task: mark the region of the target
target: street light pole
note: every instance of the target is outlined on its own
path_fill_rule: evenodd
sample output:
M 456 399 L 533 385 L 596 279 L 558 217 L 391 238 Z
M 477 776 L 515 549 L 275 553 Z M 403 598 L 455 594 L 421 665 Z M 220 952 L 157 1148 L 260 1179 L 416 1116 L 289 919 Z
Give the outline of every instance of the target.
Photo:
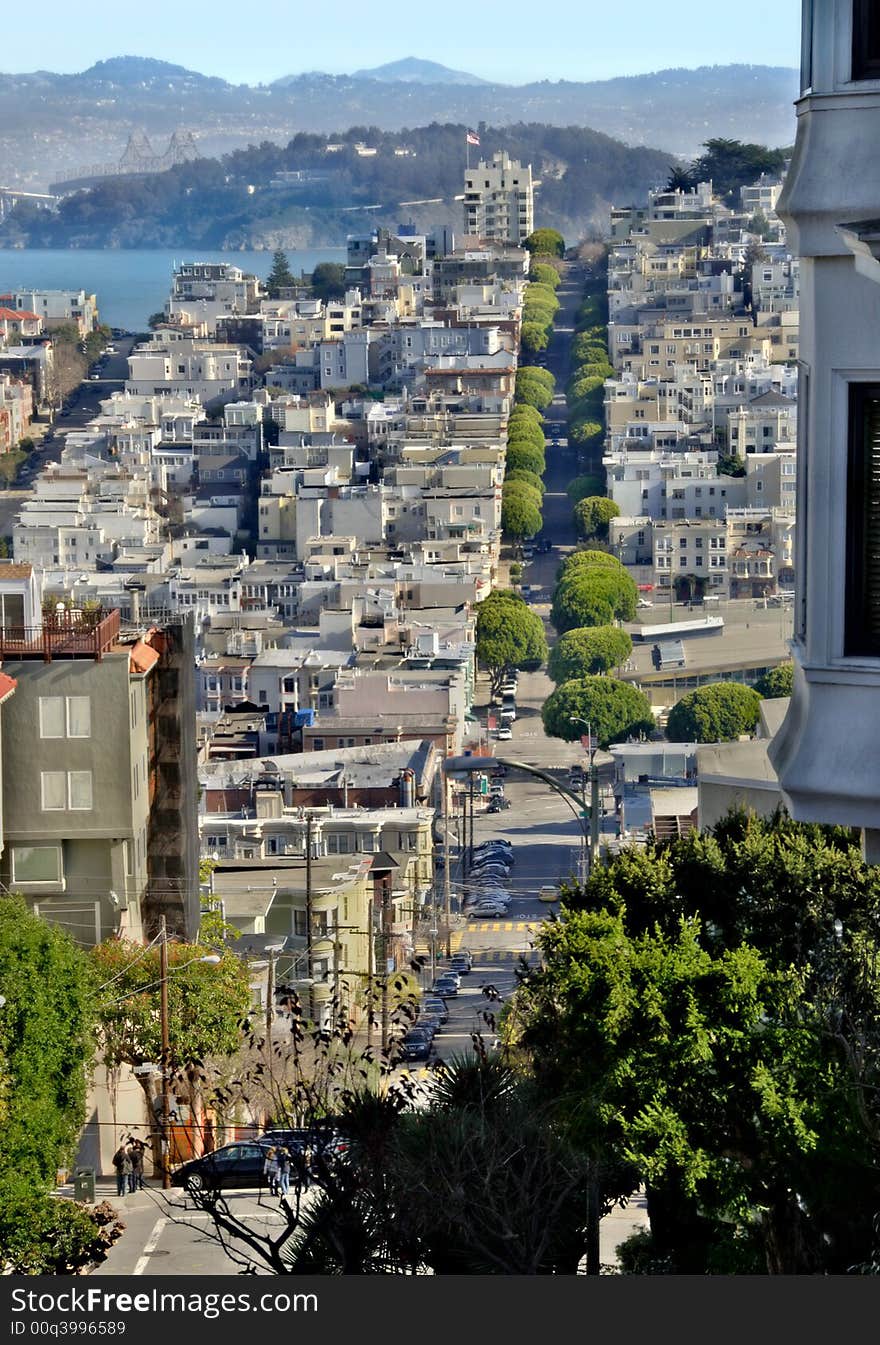
M 313 944 L 312 874 L 312 838 L 313 816 L 309 812 L 306 817 L 306 929 L 307 951 L 307 977 L 309 981 L 308 991 L 309 1019 L 313 1024 L 315 1019 Z
M 273 1044 L 275 977 L 275 954 L 274 949 L 268 949 L 266 1017 L 266 1042 L 268 1081 L 270 1104 L 274 1112 L 274 1077 Z
M 584 725 L 588 729 L 589 752 L 590 807 L 589 814 L 590 827 L 589 832 L 589 868 L 591 873 L 599 860 L 600 832 L 598 770 L 595 764 L 595 758 L 596 748 L 592 732 L 591 722 L 576 716 L 569 716 L 570 721 Z
M 446 955 L 451 956 L 451 894 L 449 840 L 449 782 L 443 773 L 442 778 L 443 800 L 444 834 L 444 912 L 446 947 Z

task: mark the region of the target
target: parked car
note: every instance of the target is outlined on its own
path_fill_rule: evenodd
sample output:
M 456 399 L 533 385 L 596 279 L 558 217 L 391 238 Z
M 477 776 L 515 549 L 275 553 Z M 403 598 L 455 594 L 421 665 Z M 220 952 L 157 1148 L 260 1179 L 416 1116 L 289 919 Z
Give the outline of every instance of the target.
M 505 724 L 510 724 L 516 720 L 516 712 L 515 708 L 507 706 L 509 707 L 502 707 L 500 714 L 500 718 L 502 722 L 502 726 Z
M 264 1169 L 266 1147 L 255 1141 L 225 1145 L 204 1156 L 185 1163 L 172 1174 L 172 1185 L 194 1192 L 232 1188 L 249 1188 L 260 1187 L 267 1184 Z
M 507 914 L 507 908 L 493 903 L 475 906 L 468 911 L 467 918 L 471 919 L 490 918 L 501 918 Z
M 432 1014 L 420 1013 L 417 1021 L 417 1025 L 426 1027 L 430 1032 L 432 1037 L 436 1035 L 442 1031 L 442 1022 L 439 1015 Z
M 425 1060 L 429 1059 L 434 1048 L 432 1038 L 426 1034 L 421 1034 L 411 1031 L 406 1034 L 401 1045 L 402 1055 L 405 1060 Z
M 504 785 L 500 782 L 492 782 L 489 787 L 489 791 L 490 797 L 497 795 L 502 797 L 504 793 Z
M 496 797 L 491 800 L 486 810 L 488 814 L 497 814 L 506 809 L 510 808 L 511 804 L 509 800 L 503 797 Z
M 512 731 L 508 725 L 502 725 L 496 732 L 496 739 L 500 741 L 512 740 Z
M 307 1145 L 314 1155 L 325 1155 L 335 1157 L 345 1154 L 350 1146 L 347 1136 L 331 1127 L 314 1125 L 307 1128 L 274 1128 L 265 1132 L 256 1141 L 264 1147 L 283 1145 L 289 1149 L 292 1154 L 303 1151 Z
M 504 862 L 510 864 L 514 863 L 514 851 L 511 843 L 499 838 L 482 844 L 474 849 L 474 859 L 487 854 L 495 858 L 502 858 Z
M 450 967 L 461 975 L 470 973 L 472 969 L 472 959 L 469 953 L 455 953 L 450 960 Z
M 559 889 L 553 885 L 544 885 L 539 889 L 538 896 L 540 901 L 545 902 L 554 902 L 559 900 Z
M 440 968 L 437 972 L 434 980 L 449 980 L 455 983 L 456 988 L 460 988 L 460 975 L 450 968 Z
M 438 993 L 444 997 L 452 997 L 457 996 L 460 982 L 456 974 L 454 979 L 450 976 L 441 976 L 436 978 L 432 986 L 432 991 Z
M 444 1000 L 439 995 L 427 994 L 422 999 L 421 1007 L 422 1011 L 430 1015 L 436 1015 L 442 1025 L 448 1022 L 449 1012 Z

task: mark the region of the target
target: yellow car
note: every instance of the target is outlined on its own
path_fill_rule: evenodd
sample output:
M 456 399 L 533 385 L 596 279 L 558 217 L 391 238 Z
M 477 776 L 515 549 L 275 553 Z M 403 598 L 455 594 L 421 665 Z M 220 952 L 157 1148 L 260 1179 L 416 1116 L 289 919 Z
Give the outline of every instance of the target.
M 559 892 L 556 887 L 549 885 L 544 885 L 539 890 L 538 897 L 541 902 L 556 902 L 559 898 Z

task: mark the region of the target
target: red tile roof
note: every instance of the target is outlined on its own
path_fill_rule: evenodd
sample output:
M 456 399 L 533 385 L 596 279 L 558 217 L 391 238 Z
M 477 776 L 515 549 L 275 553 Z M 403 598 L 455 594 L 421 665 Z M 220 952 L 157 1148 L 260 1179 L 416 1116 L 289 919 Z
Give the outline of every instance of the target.
M 0 673 L 0 705 L 15 691 L 17 685 L 16 680 L 4 674 Z

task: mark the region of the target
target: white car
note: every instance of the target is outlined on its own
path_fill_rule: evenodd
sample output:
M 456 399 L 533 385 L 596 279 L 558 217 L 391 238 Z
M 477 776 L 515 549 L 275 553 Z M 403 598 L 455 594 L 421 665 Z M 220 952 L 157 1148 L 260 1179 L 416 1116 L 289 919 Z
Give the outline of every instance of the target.
M 512 740 L 512 731 L 509 726 L 505 725 L 496 731 L 496 739 L 501 741 Z
M 651 601 L 644 598 L 639 598 L 637 602 L 637 608 L 652 608 L 653 604 Z

